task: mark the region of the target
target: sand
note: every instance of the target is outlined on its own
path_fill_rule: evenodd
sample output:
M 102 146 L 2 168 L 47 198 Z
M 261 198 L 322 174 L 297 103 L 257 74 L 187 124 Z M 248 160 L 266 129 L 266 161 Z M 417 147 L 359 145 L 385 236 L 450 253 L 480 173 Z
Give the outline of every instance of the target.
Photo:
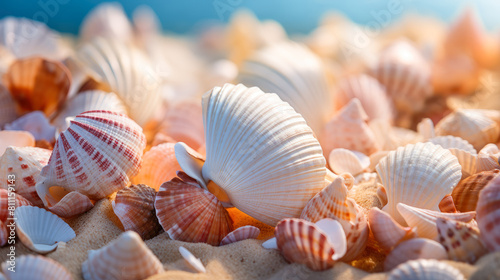
M 295 280 L 318 279 L 363 279 L 367 280 L 386 279 L 386 273 L 369 273 L 344 263 L 337 263 L 332 269 L 320 272 L 312 271 L 302 265 L 290 264 L 275 250 L 267 250 L 261 247 L 262 240 L 247 240 L 220 247 L 215 247 L 200 243 L 188 243 L 170 240 L 167 234 L 163 231 L 159 235 L 145 242 L 152 251 L 164 265 L 167 271 L 148 279 L 286 279 Z M 75 279 L 82 279 L 81 268 L 82 263 L 87 259 L 87 251 L 91 249 L 99 249 L 117 237 L 123 232 L 117 219 L 112 210 L 110 201 L 104 199 L 96 203 L 95 207 L 88 212 L 67 222 L 76 231 L 76 238 L 65 244 L 61 244 L 57 250 L 46 255 L 65 266 Z M 201 260 L 207 270 L 206 274 L 187 272 L 188 268 L 185 264 L 178 250 L 181 245 L 185 247 Z M 476 268 L 467 264 L 448 261 L 446 262 L 457 268 L 468 278 L 475 272 Z M 17 240 L 16 249 L 17 256 L 33 253 Z M 8 247 L 0 248 L 0 260 L 5 262 Z M 263 225 L 263 236 L 268 237 L 271 231 Z M 256 223 L 248 216 L 246 222 Z M 231 213 L 234 218 L 242 214 Z M 493 258 L 497 263 L 499 258 Z M 244 223 L 240 220 L 237 225 Z

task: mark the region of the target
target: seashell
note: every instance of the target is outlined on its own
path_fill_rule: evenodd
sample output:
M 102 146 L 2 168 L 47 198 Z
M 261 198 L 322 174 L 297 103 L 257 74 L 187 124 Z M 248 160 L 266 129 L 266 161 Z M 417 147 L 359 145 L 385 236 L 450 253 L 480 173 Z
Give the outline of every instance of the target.
M 61 133 L 55 144 L 53 152 L 48 164 L 41 171 L 42 180 L 37 182 L 36 189 L 38 194 L 46 206 L 47 200 L 52 198 L 49 189 L 53 186 L 63 187 L 68 192 L 77 191 L 94 200 L 99 200 L 129 185 L 129 179 L 138 173 L 140 166 L 142 154 L 146 144 L 145 137 L 140 127 L 124 115 L 108 111 L 88 111 L 77 116 L 66 131 Z
M 463 150 L 473 155 L 477 155 L 477 152 L 471 144 L 462 138 L 449 135 L 445 136 L 439 136 L 431 138 L 427 141 L 434 144 L 439 145 L 444 148 L 447 149 L 458 149 Z
M 401 146 L 404 146 L 408 144 L 413 144 L 418 142 L 422 142 L 422 136 L 418 133 L 409 129 L 405 129 L 400 127 L 394 127 L 389 123 L 382 121 L 384 120 L 377 119 L 370 121 L 369 126 L 375 137 L 375 141 L 381 150 L 388 151 L 394 150 Z
M 408 205 L 402 203 L 398 203 L 397 208 L 399 212 L 402 216 L 408 225 L 417 229 L 417 233 L 419 237 L 437 240 L 438 233 L 436 226 L 436 218 L 447 218 L 453 220 L 464 222 L 471 222 L 474 218 L 476 214 L 475 212 L 456 213 L 444 213 L 420 208 L 412 207 Z
M 305 119 L 307 123 L 318 136 L 322 133 L 324 125 L 328 122 L 333 111 L 334 101 L 329 89 L 323 66 L 321 60 L 312 52 L 304 46 L 293 42 L 282 42 L 284 43 L 275 44 L 268 46 L 254 53 L 252 57 L 243 64 L 238 76 L 237 81 L 247 86 L 258 86 L 263 92 L 270 93 L 275 93 L 284 101 L 288 103 Z
M 368 222 L 372 233 L 375 239 L 380 245 L 384 250 L 390 250 L 397 245 L 402 242 L 409 239 L 417 237 L 416 230 L 415 228 L 407 227 L 403 227 L 396 222 L 391 216 L 377 208 L 371 208 L 368 213 Z
M 161 32 L 162 27 L 159 19 L 154 10 L 150 7 L 146 5 L 141 5 L 135 9 L 132 16 L 133 18 L 133 23 L 135 34 L 139 39 L 140 41 L 144 42 L 148 42 L 148 39 L 150 39 Z
M 171 239 L 189 242 L 203 242 L 215 246 L 219 245 L 222 239 L 232 231 L 232 221 L 228 213 L 222 205 L 213 194 L 201 188 L 195 180 L 190 178 L 183 173 L 179 173 L 180 178 L 176 177 L 169 181 L 164 183 L 157 194 L 155 202 L 156 215 L 161 225 Z
M 147 152 L 146 152 L 142 158 L 142 162 L 141 169 L 137 175 L 131 179 L 134 184 L 144 184 L 149 186 L 156 190 L 158 190 L 162 184 L 176 177 L 176 172 L 181 170 L 175 156 L 175 152 L 174 148 L 175 144 L 171 143 L 164 143 L 153 147 Z
M 370 163 L 369 168 L 370 171 L 375 171 L 376 166 L 380 161 L 383 158 L 387 156 L 387 154 L 391 151 L 379 151 L 374 153 L 369 156 Z
M 387 94 L 394 102 L 396 109 L 400 112 L 410 113 L 419 111 L 423 108 L 425 99 L 432 95 L 432 88 L 430 82 L 430 77 L 431 73 L 429 65 L 419 51 L 409 42 L 404 40 L 400 40 L 393 43 L 384 50 L 380 55 L 379 62 L 372 71 L 373 75 L 381 84 L 385 86 Z
M 8 240 L 9 235 L 9 231 L 7 229 L 6 224 L 2 221 L 0 219 L 0 247 L 2 247 L 6 245 Z
M 476 165 L 476 173 L 479 172 L 497 169 L 500 169 L 499 159 L 500 153 L 500 151 L 496 144 L 491 143 L 486 145 L 480 151 L 477 156 Z
M 477 167 L 477 155 L 471 153 L 464 150 L 453 148 L 449 148 L 451 149 L 447 149 L 455 156 L 456 156 L 462 169 L 462 179 L 469 177 L 471 175 L 476 173 Z
M 16 59 L 14 55 L 12 54 L 10 50 L 9 50 L 1 44 L 0 45 L 0 75 L 3 75 L 7 70 L 11 63 Z
M 469 142 L 475 149 L 479 150 L 487 144 L 496 142 L 500 133 L 500 128 L 497 123 L 486 116 L 473 110 L 459 109 L 440 120 L 436 127 L 436 134 L 440 136 L 449 135 L 457 136 L 462 138 Z
M 410 260 L 423 259 L 442 260 L 446 260 L 448 256 L 446 251 L 442 245 L 435 241 L 424 238 L 415 238 L 408 240 L 401 243 L 390 252 L 387 256 L 384 262 L 384 270 L 389 271 L 393 269 L 399 265 L 406 262 Z
M 133 231 L 137 233 L 145 240 L 150 239 L 157 235 L 162 230 L 161 226 L 158 222 L 154 205 L 156 196 L 156 191 L 152 188 L 143 184 L 133 185 L 117 192 L 115 200 L 112 203 L 114 212 L 121 221 L 125 231 Z
M 10 215 L 11 219 L 14 215 L 13 208 L 18 207 L 26 205 L 32 205 L 32 203 L 28 200 L 22 196 L 18 194 L 14 194 L 14 192 L 9 191 L 5 189 L 0 189 L 0 221 L 5 222 Z M 10 197 L 10 202 L 9 200 Z M 11 207 L 10 209 L 8 208 Z
M 130 42 L 133 38 L 133 28 L 124 11 L 122 6 L 118 3 L 104 3 L 99 5 L 89 12 L 84 19 L 81 25 L 79 34 L 82 41 L 88 41 L 98 37 L 116 39 L 123 42 Z
M 341 175 L 330 184 L 313 197 L 305 207 L 300 217 L 307 221 L 316 222 L 325 218 L 330 218 L 338 221 L 342 226 L 347 238 L 347 251 L 342 260 L 347 261 L 353 260 L 364 250 L 368 236 L 368 229 L 365 215 L 353 199 L 347 197 L 348 189 L 345 182 L 349 182 L 349 179 L 345 180 Z M 348 173 L 346 177 L 352 179 Z M 350 184 L 354 183 L 351 180 Z
M 127 108 L 130 117 L 140 125 L 143 125 L 155 115 L 161 104 L 160 85 L 160 79 L 152 68 L 152 64 L 140 50 L 116 40 L 110 40 L 98 38 L 87 44 L 78 51 L 77 56 L 80 61 L 98 75 L 122 100 Z
M 72 228 L 60 218 L 44 209 L 32 206 L 22 206 L 16 208 L 15 215 L 17 227 L 16 229 L 17 235 L 23 244 L 30 249 L 38 253 L 43 254 L 49 253 L 57 248 L 59 242 L 67 242 L 73 239 L 76 235 Z
M 472 175 L 460 181 L 458 185 L 453 189 L 452 196 L 458 211 L 462 212 L 475 211 L 476 209 L 478 198 L 481 190 L 490 182 L 497 177 L 500 172 L 497 168 L 493 170 L 480 172 Z
M 240 241 L 248 239 L 256 239 L 260 233 L 260 229 L 256 227 L 252 226 L 245 226 L 238 228 L 231 232 L 225 237 L 221 240 L 220 246 L 226 245 Z
M 38 255 L 23 255 L 16 258 L 15 267 L 15 273 L 7 268 L 11 267 L 5 261 L 2 265 L 2 271 L 9 280 L 37 279 L 40 280 L 51 280 L 55 279 L 62 280 L 72 280 L 73 278 L 71 274 L 64 266 L 50 258 Z
M 287 261 L 294 263 L 299 263 L 304 264 L 309 268 L 313 270 L 325 270 L 331 268 L 344 254 L 346 250 L 346 246 L 345 235 L 340 225 L 337 221 L 329 219 L 322 220 L 323 226 L 321 227 L 310 222 L 298 219 L 284 219 L 277 224 L 275 231 L 277 246 Z
M 458 54 L 463 54 L 473 58 L 476 63 L 482 67 L 490 68 L 496 65 L 495 61 L 498 60 L 498 42 L 494 41 L 494 38 L 490 38 L 481 23 L 474 9 L 468 7 L 452 25 L 444 41 L 443 47 L 446 55 Z
M 15 103 L 13 99 L 7 89 L 0 83 L 0 128 L 1 128 L 6 124 L 11 122 L 17 119 L 18 117 L 17 113 L 15 109 Z
M 370 163 L 370 158 L 362 153 L 341 148 L 337 148 L 332 150 L 329 155 L 329 166 L 334 172 L 338 174 L 345 173 L 349 173 L 353 175 L 357 175 L 363 172 L 369 167 Z
M 68 69 L 62 63 L 45 59 L 40 57 L 33 57 L 15 61 L 9 68 L 7 72 L 3 77 L 3 83 L 9 91 L 16 104 L 18 114 L 24 114 L 31 111 L 40 110 L 48 116 L 55 112 L 64 102 L 69 91 L 71 80 L 71 75 Z
M 389 123 L 393 123 L 393 110 L 391 101 L 388 97 L 383 86 L 374 78 L 364 74 L 347 77 L 338 82 L 338 89 L 336 96 L 336 103 L 337 111 L 347 104 L 352 99 L 357 98 L 360 102 L 366 113 L 369 119 L 381 119 Z
M 427 118 L 423 118 L 417 125 L 417 132 L 422 136 L 424 141 L 426 141 L 432 138 L 436 137 L 435 132 L 434 125 L 431 119 Z
M 40 181 L 40 171 L 48 162 L 51 154 L 50 150 L 33 147 L 11 147 L 13 146 L 7 148 L 4 154 L 0 158 L 0 188 L 4 189 L 8 189 L 9 175 L 15 174 L 15 193 L 24 197 L 36 206 L 42 207 L 43 203 L 36 191 L 35 187 L 36 183 Z
M 448 194 L 442 199 L 438 206 L 440 211 L 444 213 L 457 213 L 457 210 L 454 203 L 453 198 L 450 194 Z
M 179 251 L 182 256 L 188 265 L 196 271 L 200 273 L 206 273 L 206 270 L 204 266 L 199 259 L 195 257 L 192 253 L 182 246 L 180 246 L 179 249 Z
M 0 46 L 4 47 L 9 51 L 17 58 L 24 58 L 36 56 L 41 56 L 50 59 L 58 60 L 64 57 L 66 54 L 58 41 L 59 39 L 59 35 L 52 31 L 43 23 L 25 18 L 5 17 L 0 22 Z
M 75 191 L 73 191 L 66 194 L 58 201 L 49 201 L 47 208 L 56 215 L 60 217 L 67 218 L 71 218 L 86 212 L 94 206 L 91 200 L 87 196 Z
M 439 237 L 439 241 L 447 251 L 449 259 L 462 262 L 474 263 L 482 256 L 488 253 L 488 251 L 479 239 L 479 230 L 476 228 L 462 222 L 441 218 L 437 218 L 436 223 Z
M 153 275 L 163 272 L 163 265 L 153 253 L 145 244 L 137 233 L 130 231 L 123 233 L 116 239 L 105 246 L 97 250 L 90 250 L 88 254 L 88 258 L 82 265 L 82 272 L 84 280 L 110 279 L 133 280 L 145 279 Z
M 67 130 L 66 121 L 66 117 L 74 117 L 86 111 L 99 110 L 106 110 L 127 115 L 127 111 L 123 103 L 115 93 L 98 90 L 91 90 L 89 91 L 81 92 L 76 95 L 67 101 L 62 109 L 58 114 L 53 121 L 54 125 L 61 131 Z
M 409 205 L 432 210 L 438 210 L 439 203 L 445 195 L 450 194 L 460 179 L 461 175 L 461 167 L 456 157 L 449 151 L 439 146 L 427 142 L 407 145 L 389 153 L 386 157 L 382 159 L 376 167 L 377 172 L 386 191 L 388 200 L 388 204 L 382 209 L 390 214 L 396 221 L 402 225 L 406 225 L 405 221 L 395 207 L 401 202 Z
M 321 141 L 325 154 L 328 155 L 330 151 L 336 148 L 343 148 L 360 152 L 366 155 L 369 155 L 379 150 L 379 148 L 374 134 L 368 126 L 366 122 L 367 116 L 361 105 L 360 101 L 356 98 L 354 98 L 346 105 L 326 124 Z
M 457 269 L 445 263 L 430 260 L 422 259 L 417 260 L 412 260 L 397 266 L 394 270 L 392 270 L 388 277 L 388 280 L 431 280 L 435 279 L 446 280 L 465 280 L 463 274 Z
M 387 205 L 388 202 L 387 193 L 384 187 L 381 184 L 381 186 L 377 188 L 377 193 L 376 191 L 377 196 L 380 201 L 384 206 Z
M 30 132 L 34 136 L 35 140 L 46 140 L 52 142 L 55 138 L 56 131 L 55 127 L 51 125 L 49 121 L 44 114 L 40 111 L 34 111 L 24 115 L 13 122 L 5 125 L 5 130 L 24 131 Z
M 480 78 L 482 74 L 481 69 L 477 63 L 469 56 L 462 54 L 449 54 L 445 56 L 436 58 L 432 66 L 431 84 L 437 94 L 450 96 L 453 95 L 468 95 L 475 91 L 480 84 Z
M 197 150 L 204 144 L 204 134 L 202 110 L 201 106 L 198 101 L 195 102 L 191 100 L 178 103 L 168 108 L 164 116 L 163 121 L 159 128 L 159 133 L 162 133 L 172 138 L 177 142 L 184 142 L 190 147 Z
M 4 154 L 6 150 L 9 146 L 22 147 L 31 147 L 35 146 L 35 140 L 34 136 L 30 133 L 25 131 L 8 131 L 4 130 L 0 132 L 0 156 Z
M 497 175 L 497 177 L 491 181 L 480 191 L 476 209 L 477 213 L 476 219 L 481 235 L 481 239 L 490 251 L 500 251 L 500 237 L 499 239 L 500 231 L 500 219 L 498 218 L 500 214 L 500 202 L 499 204 L 500 196 L 500 182 Z
M 250 216 L 269 225 L 274 225 L 284 217 L 297 217 L 310 199 L 325 186 L 327 171 L 321 147 L 302 117 L 289 105 L 274 94 L 267 94 L 256 88 L 248 88 L 242 85 L 225 84 L 222 88 L 217 87 L 205 94 L 202 100 L 206 143 L 206 162 L 192 155 L 194 151 L 188 152 L 183 144 L 177 143 L 175 147 L 177 159 L 181 167 L 189 176 L 198 180 L 199 184 L 214 193 L 221 202 L 235 207 Z M 284 192 L 288 195 L 276 195 Z

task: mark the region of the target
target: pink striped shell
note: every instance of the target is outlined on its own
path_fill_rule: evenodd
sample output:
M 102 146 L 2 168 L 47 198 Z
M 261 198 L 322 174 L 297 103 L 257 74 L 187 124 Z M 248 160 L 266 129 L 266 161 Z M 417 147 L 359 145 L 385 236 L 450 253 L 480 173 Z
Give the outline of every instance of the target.
M 138 173 L 141 163 L 142 154 L 146 144 L 146 140 L 141 127 L 124 115 L 108 111 L 88 111 L 77 116 L 71 123 L 68 129 L 61 134 L 55 144 L 54 149 L 47 166 L 42 169 L 41 176 L 46 177 L 36 185 L 37 192 L 47 206 L 47 198 L 54 199 L 48 189 L 53 186 L 59 186 L 68 191 L 77 191 L 87 196 L 91 199 L 96 200 L 103 198 L 129 185 L 129 179 Z
M 220 246 L 226 245 L 240 241 L 248 239 L 256 239 L 260 233 L 260 229 L 256 227 L 252 226 L 245 226 L 238 228 L 231 232 L 227 235 L 221 240 Z
M 480 232 L 482 240 L 490 251 L 500 251 L 500 177 L 496 177 L 480 192 L 476 210 L 477 215 L 476 219 Z

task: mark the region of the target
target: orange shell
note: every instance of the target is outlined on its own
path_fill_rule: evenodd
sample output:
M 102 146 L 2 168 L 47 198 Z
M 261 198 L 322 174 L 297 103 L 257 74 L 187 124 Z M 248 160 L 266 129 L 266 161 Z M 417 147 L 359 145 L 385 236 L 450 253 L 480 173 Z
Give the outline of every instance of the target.
M 43 111 L 46 115 L 50 115 L 57 110 L 60 106 L 64 102 L 69 91 L 71 80 L 71 75 L 68 69 L 60 62 L 47 60 L 40 57 L 30 57 L 32 58 L 21 59 L 16 61 L 9 67 L 8 72 L 3 76 L 3 81 L 17 104 L 18 113 L 23 114 L 32 111 L 38 110 Z
M 94 205 L 88 197 L 78 192 L 74 191 L 69 193 L 68 193 L 53 205 L 49 201 L 48 209 L 52 212 L 60 217 L 66 218 L 70 218 L 81 214 L 86 212 L 91 209 Z
M 201 188 L 197 182 L 180 171 L 179 176 L 167 182 L 163 183 L 156 197 L 155 204 L 156 212 L 159 222 L 171 239 L 189 242 L 202 242 L 210 244 L 214 246 L 218 246 L 224 237 L 232 231 L 232 221 L 228 213 L 216 197 L 208 191 Z
M 118 216 L 126 232 L 130 230 L 136 232 L 145 240 L 152 238 L 158 234 L 161 230 L 161 226 L 158 222 L 154 206 L 156 191 L 152 188 L 143 184 L 133 185 L 128 188 L 124 188 L 117 193 L 115 199 L 112 204 L 114 213 Z
M 14 218 L 13 210 L 10 214 L 9 212 L 9 193 L 8 191 L 4 189 L 0 189 L 0 221 L 5 222 L 9 217 Z M 15 197 L 15 207 L 18 207 L 26 205 L 32 205 L 32 203 L 22 196 L 18 194 L 14 194 L 14 192 L 12 192 L 10 197 L 16 196 Z M 10 204 L 14 203 L 12 200 Z
M 495 170 L 485 171 L 474 174 L 460 181 L 458 185 L 454 188 L 452 194 L 453 200 L 458 211 L 462 212 L 475 211 L 476 209 L 478 198 L 481 190 L 485 188 L 488 183 L 498 176 L 500 170 L 496 169 Z
M 244 226 L 239 228 L 238 228 L 231 232 L 225 237 L 222 240 L 220 244 L 221 246 L 226 245 L 240 241 L 248 239 L 256 239 L 260 233 L 260 229 L 256 227 L 252 226 Z
M 476 210 L 477 214 L 476 220 L 481 234 L 481 239 L 490 251 L 500 251 L 500 178 L 496 177 L 480 192 Z

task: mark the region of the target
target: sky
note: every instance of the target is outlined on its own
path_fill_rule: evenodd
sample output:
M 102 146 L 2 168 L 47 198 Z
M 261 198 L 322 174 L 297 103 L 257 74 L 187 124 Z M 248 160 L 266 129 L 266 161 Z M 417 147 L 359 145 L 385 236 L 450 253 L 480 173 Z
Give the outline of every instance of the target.
M 261 19 L 274 19 L 281 23 L 289 34 L 298 33 L 307 33 L 314 29 L 325 12 L 336 11 L 343 13 L 357 23 L 366 24 L 373 20 L 377 13 L 388 10 L 390 3 L 396 7 L 401 8 L 403 12 L 391 14 L 391 20 L 396 19 L 408 12 L 415 12 L 438 17 L 448 22 L 455 18 L 466 6 L 474 6 L 489 30 L 500 30 L 500 0 L 404 0 L 356 0 L 352 1 L 330 0 L 177 0 L 152 0 L 134 1 L 120 1 L 126 12 L 130 17 L 135 8 L 143 4 L 149 5 L 158 15 L 164 30 L 168 32 L 185 33 L 195 30 L 206 21 L 219 22 L 227 22 L 233 12 L 239 9 L 244 8 L 251 10 Z M 80 24 L 86 14 L 98 4 L 107 1 L 91 0 L 18 0 L 14 1 L 0 0 L 0 18 L 7 16 L 25 17 L 45 22 L 52 28 L 65 33 L 78 33 Z

